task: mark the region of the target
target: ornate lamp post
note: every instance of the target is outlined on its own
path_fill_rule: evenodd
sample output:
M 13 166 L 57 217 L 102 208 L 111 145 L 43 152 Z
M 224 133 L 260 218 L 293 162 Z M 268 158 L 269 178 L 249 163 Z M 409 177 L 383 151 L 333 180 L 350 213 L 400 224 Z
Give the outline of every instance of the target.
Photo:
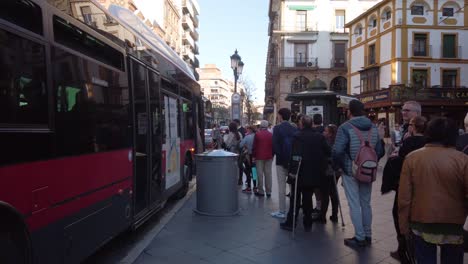
M 241 120 L 240 105 L 241 97 L 239 93 L 237 93 L 237 82 L 239 77 L 242 73 L 243 68 L 244 64 L 241 60 L 241 58 L 238 54 L 237 50 L 236 48 L 234 55 L 230 56 L 231 62 L 231 68 L 233 69 L 234 79 L 234 92 L 231 98 L 232 118 L 233 120 L 237 119 Z

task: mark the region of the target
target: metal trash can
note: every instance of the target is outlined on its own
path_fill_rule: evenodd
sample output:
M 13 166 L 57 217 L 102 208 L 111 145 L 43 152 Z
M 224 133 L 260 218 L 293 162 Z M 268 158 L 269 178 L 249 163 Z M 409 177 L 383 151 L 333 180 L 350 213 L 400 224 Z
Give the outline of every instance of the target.
M 238 154 L 233 153 L 222 150 L 214 150 L 196 155 L 197 181 L 197 202 L 195 212 L 203 215 L 214 216 L 231 216 L 239 213 L 238 190 L 237 184 L 238 180 Z

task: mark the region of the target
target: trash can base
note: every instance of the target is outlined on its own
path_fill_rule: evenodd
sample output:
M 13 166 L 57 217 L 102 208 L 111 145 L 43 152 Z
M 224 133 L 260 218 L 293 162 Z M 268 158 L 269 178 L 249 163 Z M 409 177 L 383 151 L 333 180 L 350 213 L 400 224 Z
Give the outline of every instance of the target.
M 228 213 L 210 213 L 202 212 L 196 209 L 192 210 L 197 214 L 205 216 L 222 217 L 227 217 L 232 216 L 239 215 L 240 211 L 241 210 L 234 211 L 236 212 Z

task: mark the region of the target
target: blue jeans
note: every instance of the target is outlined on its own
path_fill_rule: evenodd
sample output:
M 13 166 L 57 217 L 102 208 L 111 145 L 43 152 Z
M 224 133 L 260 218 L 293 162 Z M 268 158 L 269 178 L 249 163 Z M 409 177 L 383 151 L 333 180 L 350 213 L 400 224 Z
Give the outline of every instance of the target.
M 437 264 L 437 245 L 429 243 L 425 241 L 419 236 L 413 234 L 413 238 L 415 250 L 415 256 L 417 263 L 432 264 Z M 445 244 L 439 245 L 441 248 L 441 252 L 440 256 L 441 260 L 441 264 L 463 264 L 463 260 L 464 254 L 463 245 Z
M 363 240 L 367 237 L 371 237 L 372 235 L 371 229 L 372 221 L 372 211 L 370 203 L 371 201 L 372 183 L 362 183 L 357 181 L 353 176 L 343 175 L 343 183 L 345 192 L 350 210 L 351 219 L 355 229 L 355 237 L 359 240 Z

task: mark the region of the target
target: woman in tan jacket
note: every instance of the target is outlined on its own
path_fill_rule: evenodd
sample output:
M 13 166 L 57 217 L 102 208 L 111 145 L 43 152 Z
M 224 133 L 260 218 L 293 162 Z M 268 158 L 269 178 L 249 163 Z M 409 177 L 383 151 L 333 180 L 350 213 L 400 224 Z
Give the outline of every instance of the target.
M 401 233 L 407 237 L 411 236 L 414 243 L 414 251 L 417 262 L 426 264 L 437 263 L 437 246 L 441 246 L 441 264 L 448 263 L 454 264 L 463 263 L 463 225 L 467 216 L 468 200 L 468 156 L 454 148 L 458 133 L 456 125 L 452 120 L 444 118 L 436 118 L 429 122 L 426 132 L 427 144 L 422 148 L 412 152 L 405 158 L 400 179 L 398 203 L 399 213 L 399 224 Z

